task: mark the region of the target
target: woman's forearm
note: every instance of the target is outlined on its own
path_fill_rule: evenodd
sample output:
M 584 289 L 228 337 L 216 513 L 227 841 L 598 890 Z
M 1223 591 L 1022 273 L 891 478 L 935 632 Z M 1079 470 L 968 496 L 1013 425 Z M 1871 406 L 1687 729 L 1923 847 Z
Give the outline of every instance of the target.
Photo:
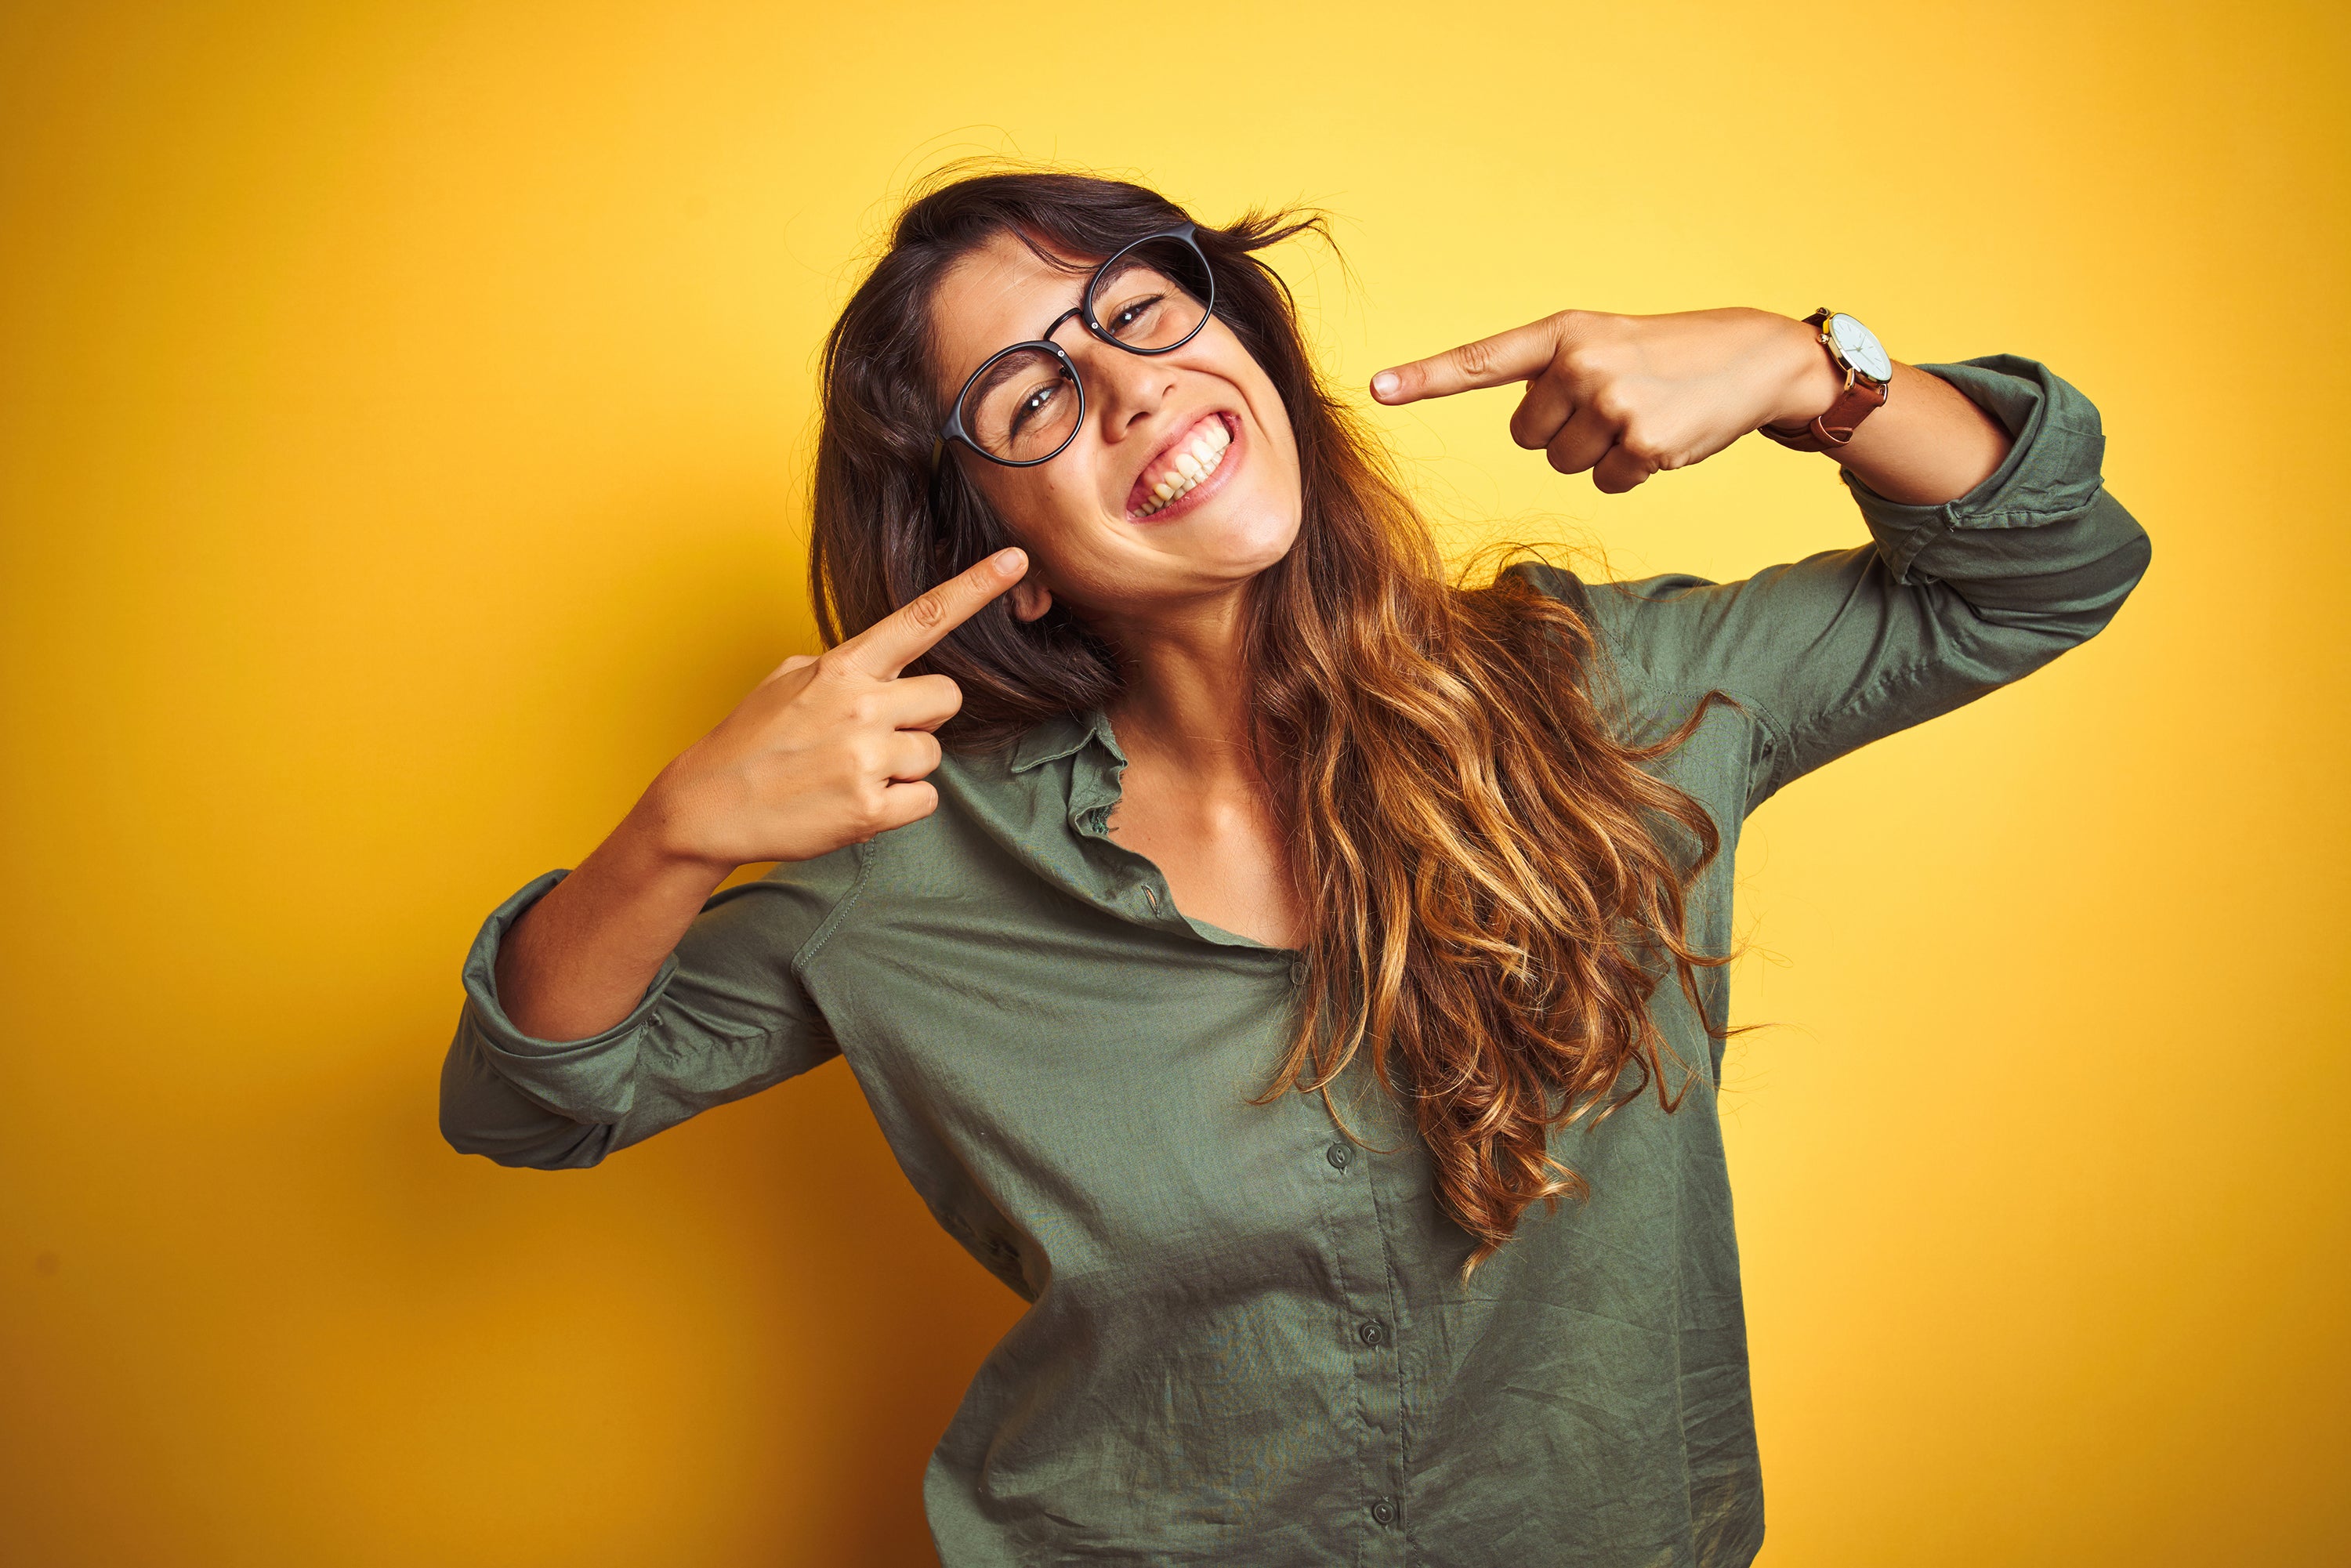
M 585 1039 L 609 1029 L 629 1016 L 726 872 L 723 868 L 664 853 L 632 818 L 607 838 L 574 872 L 540 898 L 504 936 L 495 968 L 499 1002 L 513 1026 L 535 1039 L 561 1041 Z
M 1827 453 L 1880 497 L 1906 505 L 1936 505 L 1965 496 L 1996 470 L 2009 452 L 2012 439 L 1997 419 L 1941 378 L 1896 360 L 1886 402 L 1863 420 L 1847 444 Z M 1808 323 L 1791 321 L 1799 337 L 1792 348 L 1796 378 L 1788 416 L 1773 423 L 1794 427 L 1828 410 L 1843 391 L 1843 377 Z

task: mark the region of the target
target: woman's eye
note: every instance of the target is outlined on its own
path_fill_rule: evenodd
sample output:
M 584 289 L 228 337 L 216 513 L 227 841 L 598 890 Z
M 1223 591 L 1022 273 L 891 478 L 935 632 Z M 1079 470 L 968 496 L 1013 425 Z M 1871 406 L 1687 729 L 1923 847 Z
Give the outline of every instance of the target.
M 1122 333 L 1144 319 L 1163 302 L 1163 296 L 1149 296 L 1130 302 L 1122 307 L 1107 324 L 1114 335 Z
M 1021 398 L 1011 423 L 1012 429 L 1017 432 L 1045 413 L 1059 395 L 1061 384 L 1056 382 L 1044 383 L 1034 388 Z

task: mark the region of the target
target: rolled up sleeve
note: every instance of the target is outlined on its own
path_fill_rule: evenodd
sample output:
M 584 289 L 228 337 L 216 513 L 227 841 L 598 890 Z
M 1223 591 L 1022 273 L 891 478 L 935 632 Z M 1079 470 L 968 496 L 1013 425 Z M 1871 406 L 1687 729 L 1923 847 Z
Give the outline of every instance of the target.
M 856 882 L 853 851 L 823 861 L 778 868 L 768 878 L 721 892 L 707 904 L 629 1014 L 607 1030 L 576 1040 L 551 1041 L 527 1035 L 508 1017 L 496 993 L 496 960 L 505 934 L 567 873 L 556 870 L 535 879 L 491 912 L 467 954 L 462 972 L 465 998 L 441 1078 L 441 1127 L 452 1147 L 507 1165 L 547 1168 L 581 1167 L 717 1104 L 747 1095 L 813 1068 L 838 1052 L 830 1030 L 798 978 L 795 962 Z

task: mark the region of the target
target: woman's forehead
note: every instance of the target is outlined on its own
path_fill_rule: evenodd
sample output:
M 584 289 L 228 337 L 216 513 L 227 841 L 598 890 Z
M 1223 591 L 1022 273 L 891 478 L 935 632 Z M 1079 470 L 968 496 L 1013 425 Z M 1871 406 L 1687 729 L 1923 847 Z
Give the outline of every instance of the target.
M 1040 257 L 1019 235 L 1001 232 L 954 263 L 943 276 L 934 294 L 931 316 L 941 371 L 950 392 L 995 351 L 1016 342 L 1036 339 L 1057 316 L 1075 306 L 1093 262 L 1065 256 L 1058 267 Z

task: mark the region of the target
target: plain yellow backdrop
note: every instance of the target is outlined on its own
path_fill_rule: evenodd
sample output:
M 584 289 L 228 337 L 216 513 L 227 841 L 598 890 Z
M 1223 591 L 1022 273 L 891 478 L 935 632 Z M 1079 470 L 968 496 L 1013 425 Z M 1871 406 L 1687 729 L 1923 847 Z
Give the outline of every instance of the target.
M 2111 486 L 2155 536 L 2154 570 L 2107 633 L 2020 686 L 1834 766 L 1765 808 L 1742 861 L 1740 1016 L 1727 1097 L 1775 1565 L 2320 1563 L 2346 1550 L 2346 1209 L 2335 1081 L 2346 1043 L 2342 945 L 2346 351 L 2347 29 L 2335 5 L 1383 4 L 847 7 L 798 3 L 8 5 L 0 15 L 0 679 L 5 695 L 5 1056 L 0 1056 L 0 1554 L 23 1564 L 892 1564 L 924 1561 L 919 1472 L 969 1373 L 1019 1305 L 928 1222 L 837 1064 L 580 1174 L 507 1173 L 441 1145 L 433 1110 L 462 951 L 486 910 L 538 871 L 576 862 L 659 767 L 811 631 L 799 584 L 814 349 L 908 180 L 957 153 L 1013 153 L 1140 175 L 1214 221 L 1269 201 L 1332 208 L 1347 267 L 1310 245 L 1280 253 L 1339 382 L 1562 308 L 1851 309 L 1912 363 L 2013 350 L 2044 360 L 2104 410 Z M 1458 549 L 1500 531 L 1603 550 L 1614 570 L 1728 576 L 1862 537 L 1830 462 L 1754 442 L 1614 498 L 1511 446 L 1499 392 L 1379 414 Z

